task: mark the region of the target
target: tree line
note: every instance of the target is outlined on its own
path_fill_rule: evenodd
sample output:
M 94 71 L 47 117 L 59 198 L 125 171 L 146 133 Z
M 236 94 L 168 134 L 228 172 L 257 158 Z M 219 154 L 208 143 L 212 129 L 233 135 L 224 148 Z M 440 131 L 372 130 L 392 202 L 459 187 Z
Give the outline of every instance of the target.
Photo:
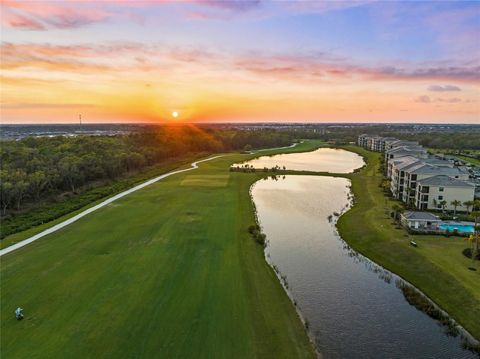
M 16 141 L 2 141 L 0 148 L 1 163 L 0 176 L 0 199 L 2 217 L 9 214 L 14 215 L 29 204 L 67 192 L 75 194 L 87 185 L 92 186 L 114 180 L 129 173 L 134 173 L 176 158 L 191 154 L 209 153 L 252 148 L 284 146 L 291 143 L 293 135 L 272 130 L 263 130 L 247 131 L 231 129 L 207 129 L 189 125 L 184 126 L 160 127 L 152 130 L 124 135 L 109 136 L 43 137 L 30 137 Z
M 356 142 L 359 135 L 366 133 L 370 135 L 377 135 L 385 137 L 394 137 L 399 139 L 416 141 L 425 147 L 444 149 L 461 150 L 480 150 L 480 126 L 473 126 L 463 129 L 461 127 L 454 130 L 434 128 L 427 130 L 418 131 L 413 125 L 396 126 L 390 125 L 382 125 L 374 126 L 371 125 L 367 126 L 337 127 L 326 127 L 320 130 L 303 134 L 301 138 L 305 138 L 314 137 L 333 142 L 340 143 Z M 476 153 L 472 156 L 476 159 Z

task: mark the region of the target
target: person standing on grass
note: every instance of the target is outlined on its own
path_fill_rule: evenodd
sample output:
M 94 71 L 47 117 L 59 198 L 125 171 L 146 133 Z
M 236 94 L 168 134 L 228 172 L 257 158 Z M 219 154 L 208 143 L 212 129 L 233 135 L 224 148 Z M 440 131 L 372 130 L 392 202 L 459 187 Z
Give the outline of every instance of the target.
M 18 320 L 19 320 L 23 319 L 24 315 L 23 314 L 23 309 L 19 307 L 15 310 L 15 315 L 17 319 Z

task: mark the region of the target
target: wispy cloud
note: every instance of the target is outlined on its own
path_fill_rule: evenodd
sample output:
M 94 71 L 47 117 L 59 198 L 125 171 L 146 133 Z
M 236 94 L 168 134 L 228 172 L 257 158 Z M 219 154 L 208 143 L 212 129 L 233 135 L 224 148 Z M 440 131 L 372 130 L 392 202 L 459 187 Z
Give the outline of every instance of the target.
M 250 10 L 257 7 L 261 4 L 261 0 L 197 0 L 193 0 L 192 3 L 196 4 L 209 6 L 228 10 L 238 12 L 242 12 Z
M 333 76 L 352 79 L 360 77 L 373 80 L 423 80 L 427 79 L 436 80 L 453 80 L 461 82 L 478 82 L 480 79 L 480 66 L 474 64 L 470 65 L 444 66 L 420 66 L 413 64 L 404 67 L 392 66 L 384 66 L 370 67 L 345 61 L 332 61 L 332 56 L 324 54 L 317 54 L 313 55 L 305 55 L 263 56 L 243 59 L 237 62 L 237 66 L 245 70 L 260 74 L 266 74 L 283 78 L 291 78 L 295 79 L 309 78 L 313 79 L 317 78 Z M 451 86 L 444 87 L 449 91 L 453 91 Z
M 74 109 L 83 108 L 89 108 L 96 107 L 96 105 L 87 103 L 11 103 L 9 104 L 2 104 L 2 108 L 7 109 L 55 109 L 53 108 L 59 109 L 63 109 L 76 108 Z
M 53 2 L 21 1 L 5 0 L 1 2 L 1 7 L 4 14 L 2 17 L 2 26 L 28 30 L 44 30 L 53 28 L 60 29 L 75 28 L 107 19 L 114 14 L 94 5 L 93 7 L 91 3 Z
M 428 87 L 427 90 L 433 92 L 446 92 L 457 91 L 461 91 L 461 88 L 457 86 L 453 85 L 432 85 Z
M 18 14 L 6 11 L 1 17 L 1 23 L 2 27 L 9 28 L 13 28 L 27 30 L 44 30 L 45 26 L 40 22 L 25 16 Z
M 436 98 L 434 99 L 429 96 L 425 95 L 418 97 L 414 99 L 414 102 L 421 103 L 426 103 L 426 104 L 434 102 L 441 103 L 447 103 L 454 104 L 464 102 L 468 103 L 471 101 L 469 100 L 465 100 L 465 101 L 457 97 L 449 98 Z
M 430 97 L 425 95 L 421 96 L 420 96 L 414 99 L 414 102 L 421 103 L 431 103 L 432 101 Z
M 98 71 L 115 70 L 150 71 L 156 68 L 189 68 L 195 69 L 226 70 L 241 73 L 248 73 L 256 76 L 295 82 L 336 80 L 341 81 L 363 80 L 376 81 L 423 81 L 427 80 L 454 81 L 458 83 L 478 83 L 480 79 L 480 67 L 473 62 L 469 64 L 452 66 L 435 64 L 431 66 L 404 63 L 404 67 L 392 66 L 364 66 L 325 52 L 285 54 L 252 53 L 248 52 L 234 54 L 204 48 L 118 41 L 98 44 L 81 44 L 63 45 L 24 43 L 26 44 L 3 43 L 0 48 L 3 55 L 2 68 L 7 69 L 29 67 L 33 67 L 62 71 Z M 430 85 L 427 90 L 435 92 L 461 91 L 460 87 L 453 85 Z
M 454 103 L 458 103 L 462 102 L 462 99 L 456 97 L 454 98 L 436 98 L 435 101 L 438 102 Z

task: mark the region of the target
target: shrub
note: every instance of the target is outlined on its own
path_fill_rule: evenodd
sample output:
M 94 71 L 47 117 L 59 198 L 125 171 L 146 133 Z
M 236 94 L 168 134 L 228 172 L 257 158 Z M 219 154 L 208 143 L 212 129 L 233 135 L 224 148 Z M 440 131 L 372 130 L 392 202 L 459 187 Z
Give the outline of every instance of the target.
M 262 233 L 261 232 L 260 226 L 257 224 L 253 225 L 251 225 L 249 226 L 248 231 L 255 242 L 264 246 L 266 245 L 266 235 Z
M 252 225 L 250 225 L 248 229 L 248 232 L 253 235 L 254 233 L 259 231 L 260 229 L 260 227 L 256 224 Z

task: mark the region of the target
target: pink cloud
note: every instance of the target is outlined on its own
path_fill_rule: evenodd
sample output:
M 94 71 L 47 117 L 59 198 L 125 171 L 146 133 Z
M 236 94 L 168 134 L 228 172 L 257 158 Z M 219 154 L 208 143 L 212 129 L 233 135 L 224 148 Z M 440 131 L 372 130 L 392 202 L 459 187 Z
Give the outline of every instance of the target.
M 22 15 L 17 14 L 8 12 L 5 12 L 1 17 L 1 23 L 2 27 L 11 28 L 18 28 L 26 30 L 44 30 L 45 26 L 39 22 L 35 20 L 29 18 Z
M 244 57 L 236 60 L 236 66 L 240 69 L 251 72 L 286 79 L 302 80 L 300 79 L 315 80 L 322 77 L 348 78 L 353 79 L 358 77 L 373 80 L 384 80 L 388 81 L 399 80 L 450 80 L 476 83 L 480 82 L 480 66 L 474 63 L 467 65 L 448 65 L 442 66 L 435 64 L 428 66 L 419 66 L 412 64 L 406 64 L 402 66 L 383 66 L 371 67 L 354 64 L 340 60 L 334 60 L 329 54 L 318 54 L 314 56 L 294 55 L 289 56 L 281 55 L 268 56 L 255 54 L 250 57 Z
M 31 1 L 27 2 L 13 1 L 2 1 L 1 6 L 6 20 L 2 22 L 2 25 L 28 30 L 43 30 L 49 28 L 56 28 L 61 29 L 78 27 L 97 22 L 102 21 L 113 15 L 113 14 L 99 7 L 93 7 L 87 3 L 75 3 L 75 7 L 72 3 L 66 2 L 62 3 L 54 2 L 37 2 Z
M 480 83 L 480 67 L 475 62 L 459 64 L 431 64 L 430 66 L 407 63 L 396 66 L 366 66 L 353 63 L 346 59 L 341 59 L 326 53 L 298 54 L 275 54 L 249 53 L 234 55 L 207 49 L 165 46 L 161 44 L 149 44 L 119 41 L 100 44 L 53 45 L 48 43 L 40 44 L 24 44 L 2 43 L 3 68 L 38 67 L 68 71 L 75 69 L 129 68 L 147 72 L 156 68 L 186 68 L 195 64 L 215 71 L 219 69 L 233 71 L 238 74 L 249 73 L 259 77 L 298 82 L 339 80 L 398 81 L 436 81 L 462 83 Z M 441 86 L 442 91 L 460 88 L 456 86 Z M 111 58 L 122 58 L 119 62 L 105 60 Z M 430 86 L 429 91 L 438 90 L 440 86 Z
M 421 96 L 420 96 L 415 99 L 414 98 L 414 102 L 421 103 L 431 103 L 432 101 L 430 97 L 425 95 Z

